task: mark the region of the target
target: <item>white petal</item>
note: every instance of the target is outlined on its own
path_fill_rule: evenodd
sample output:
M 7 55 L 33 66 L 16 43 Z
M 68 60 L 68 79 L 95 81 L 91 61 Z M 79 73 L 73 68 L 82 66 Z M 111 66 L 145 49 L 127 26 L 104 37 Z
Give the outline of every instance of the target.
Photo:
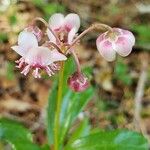
M 76 29 L 74 28 L 72 28 L 70 32 L 68 34 L 68 44 L 71 44 L 76 33 Z
M 54 35 L 53 35 L 49 29 L 47 29 L 47 34 L 50 41 L 51 42 L 56 43 L 56 39 Z
M 99 42 L 98 38 L 96 42 L 97 48 L 98 50 L 103 57 L 108 61 L 114 61 L 116 57 L 116 53 L 112 46 L 112 43 L 110 41 L 106 40 L 102 42 Z
M 28 51 L 26 48 L 27 47 L 19 46 L 12 46 L 11 48 L 15 51 L 20 55 L 23 57 L 25 56 Z
M 67 59 L 65 55 L 64 57 L 64 55 L 60 53 L 55 51 L 55 50 L 52 51 L 50 50 L 46 47 L 41 46 L 41 47 L 36 48 L 32 48 L 28 53 L 26 56 L 25 61 L 27 63 L 32 66 L 45 66 L 50 64 L 56 61 L 66 60 Z
M 56 50 L 52 50 L 51 53 L 51 61 L 55 62 L 59 61 L 63 61 L 67 59 L 67 57 Z
M 38 47 L 38 42 L 36 37 L 33 33 L 25 31 L 24 31 L 20 32 L 20 33 L 18 37 L 18 44 L 19 46 L 23 46 L 27 48 Z
M 64 22 L 64 15 L 60 13 L 56 13 L 52 15 L 49 20 L 49 25 L 55 30 L 59 29 L 63 24 Z
M 32 66 L 37 65 L 41 66 L 45 66 L 49 60 L 51 56 L 51 54 L 50 50 L 46 47 L 41 46 L 41 47 L 34 48 L 30 49 L 30 52 L 29 50 L 25 58 L 25 62 Z
M 77 29 L 76 30 L 76 32 L 77 32 L 80 26 L 80 19 L 78 15 L 73 13 L 68 14 L 65 18 L 64 25 L 67 30 L 68 31 L 69 31 L 73 28 Z
M 118 39 L 114 44 L 114 48 L 116 52 L 120 55 L 124 57 L 129 55 L 130 54 L 132 50 L 133 44 L 127 37 L 119 37 Z
M 122 28 L 122 36 L 124 36 L 130 40 L 132 45 L 132 47 L 135 43 L 135 38 L 132 32 L 131 32 L 127 30 L 123 30 Z

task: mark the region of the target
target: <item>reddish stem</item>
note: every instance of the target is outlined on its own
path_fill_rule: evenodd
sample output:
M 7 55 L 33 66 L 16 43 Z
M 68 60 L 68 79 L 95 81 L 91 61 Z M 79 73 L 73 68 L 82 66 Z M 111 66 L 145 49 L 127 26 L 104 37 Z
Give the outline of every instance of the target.
M 72 51 L 71 52 L 74 58 L 76 65 L 78 74 L 79 73 L 81 73 L 81 68 L 78 57 L 77 56 L 74 50 Z
M 56 40 L 60 45 L 61 43 L 61 42 L 57 35 L 56 34 L 49 25 L 43 18 L 37 17 L 33 20 L 32 25 L 34 25 L 36 21 L 40 21 L 49 29 L 56 39 Z
M 72 43 L 68 48 L 66 52 L 67 55 L 71 50 L 69 49 L 74 46 L 78 40 L 82 38 L 84 35 L 93 30 L 98 29 L 98 30 L 107 29 L 107 30 L 112 32 L 112 28 L 109 26 L 105 24 L 99 23 L 95 23 L 93 24 L 88 28 L 81 33 Z

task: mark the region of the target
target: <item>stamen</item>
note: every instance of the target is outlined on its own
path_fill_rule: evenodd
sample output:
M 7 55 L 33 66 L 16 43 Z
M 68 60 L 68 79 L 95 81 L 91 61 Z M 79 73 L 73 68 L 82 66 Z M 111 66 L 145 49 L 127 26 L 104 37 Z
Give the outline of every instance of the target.
M 48 75 L 50 76 L 54 75 L 54 72 L 47 66 L 46 65 L 45 69 Z
M 19 64 L 15 67 L 19 68 L 22 68 L 24 62 L 25 62 L 24 58 L 20 58 L 20 59 L 14 62 L 18 63 Z
M 39 69 L 40 68 L 36 68 L 33 72 L 32 75 L 36 78 L 41 78 L 41 76 L 39 72 L 38 73 Z
M 24 74 L 26 76 L 28 73 L 30 69 L 30 65 L 28 65 L 22 70 L 21 74 Z
M 60 66 L 56 65 L 58 64 L 52 63 L 50 66 L 50 68 L 53 70 L 57 70 L 55 71 L 60 70 Z

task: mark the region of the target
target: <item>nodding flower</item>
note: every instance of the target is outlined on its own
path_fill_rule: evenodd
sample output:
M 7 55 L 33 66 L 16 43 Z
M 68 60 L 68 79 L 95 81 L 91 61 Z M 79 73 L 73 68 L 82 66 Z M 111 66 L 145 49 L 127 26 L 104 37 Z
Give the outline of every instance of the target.
M 38 45 L 38 40 L 35 35 L 31 32 L 25 31 L 25 30 L 21 32 L 18 37 L 18 45 L 12 46 L 12 49 L 18 53 L 21 57 L 20 59 L 15 62 L 18 64 L 17 67 L 23 70 L 20 72 L 25 75 L 27 75 L 31 69 L 33 69 L 33 73 L 32 73 L 35 78 L 40 78 L 41 76 L 39 71 L 41 70 L 45 70 L 49 76 L 53 75 L 56 70 L 59 70 L 59 66 L 56 63 L 56 62 L 61 61 L 63 61 L 67 59 L 67 57 L 61 53 L 56 50 L 57 49 L 52 49 L 52 50 L 47 47 Z
M 100 53 L 107 61 L 111 61 L 115 60 L 116 56 L 116 52 L 117 53 L 123 57 L 128 56 L 130 54 L 135 43 L 135 38 L 133 34 L 130 31 L 121 29 L 119 28 L 112 28 L 112 31 L 108 31 L 102 34 L 97 38 L 96 42 L 97 48 Z
M 80 19 L 78 15 L 73 13 L 71 13 L 64 17 L 64 15 L 60 13 L 56 13 L 52 15 L 49 20 L 49 25 L 53 31 L 54 32 L 56 33 L 60 40 L 64 43 L 71 44 L 71 43 L 79 29 L 80 25 Z M 47 34 L 48 36 L 50 41 L 56 43 L 56 39 L 49 29 L 47 29 Z
M 75 92 L 81 92 L 86 90 L 89 86 L 88 78 L 82 73 L 80 72 L 76 72 L 74 73 L 69 77 L 67 83 L 68 81 L 68 85 L 70 88 L 71 89 Z

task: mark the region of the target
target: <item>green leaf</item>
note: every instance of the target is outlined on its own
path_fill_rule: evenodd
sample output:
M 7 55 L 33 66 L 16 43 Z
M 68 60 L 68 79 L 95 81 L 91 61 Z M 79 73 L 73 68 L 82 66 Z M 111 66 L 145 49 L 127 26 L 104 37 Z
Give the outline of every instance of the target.
M 13 150 L 40 150 L 40 147 L 37 145 L 32 143 L 32 137 L 31 133 L 20 124 L 16 122 L 10 120 L 4 119 L 0 119 L 0 139 L 1 141 L 5 141 L 9 143 L 12 146 Z
M 65 150 L 148 150 L 148 143 L 146 139 L 140 134 L 136 132 L 124 130 L 116 130 L 112 131 L 101 131 L 82 138 L 80 138 L 76 140 L 70 144 L 66 146 Z
M 87 118 L 85 118 L 78 126 L 73 132 L 72 134 L 71 132 L 71 137 L 70 135 L 68 143 L 71 143 L 77 139 L 88 135 L 90 132 L 90 126 Z
M 92 87 L 91 87 L 85 91 L 80 93 L 76 93 L 72 91 L 68 88 L 67 81 L 68 77 L 75 71 L 75 66 L 74 62 L 72 58 L 69 58 L 65 63 L 63 87 L 63 94 L 61 110 L 60 117 L 60 127 L 61 127 L 59 131 L 60 131 L 59 135 L 60 141 L 59 140 L 60 145 L 64 142 L 65 138 L 66 135 L 69 129 L 69 128 L 77 117 L 79 113 L 83 110 L 84 107 L 91 98 L 93 95 L 94 91 Z M 52 95 L 49 96 L 48 115 L 48 135 L 49 143 L 52 144 L 54 143 L 54 119 L 56 107 L 57 95 L 57 82 L 55 86 L 54 85 L 52 91 Z
M 148 49 L 149 51 L 149 46 L 150 32 L 150 25 L 148 24 L 137 24 L 139 25 L 135 24 L 133 25 L 131 25 L 131 29 L 135 32 L 137 33 L 136 40 L 137 45 L 142 46 Z
M 64 12 L 65 10 L 64 6 L 60 5 L 56 3 L 52 3 L 50 4 L 46 4 L 45 7 L 42 8 L 45 14 L 49 15 L 50 18 L 50 15 L 54 14 L 52 13 L 60 12 Z
M 73 123 L 79 114 L 83 109 L 84 107 L 92 97 L 94 93 L 94 89 L 91 87 L 84 91 L 85 92 L 80 92 L 78 93 L 74 92 L 68 88 L 67 81 L 68 77 L 75 71 L 75 68 L 73 59 L 69 59 L 65 65 L 65 77 L 64 81 L 63 96 L 62 106 L 60 122 L 61 126 L 60 133 L 60 143 L 62 144 L 65 139 L 65 137 L 70 127 Z M 84 73 L 84 70 L 83 71 Z
M 41 150 L 51 150 L 51 149 L 48 144 L 46 144 L 42 146 Z
M 127 85 L 131 85 L 132 83 L 132 78 L 130 74 L 128 73 L 129 71 L 128 65 L 124 63 L 120 58 L 119 60 L 117 60 L 115 67 L 115 74 L 114 74 L 116 78 L 123 82 L 123 83 Z
M 13 14 L 13 15 L 9 17 L 9 21 L 10 25 L 15 25 L 17 23 L 17 19 L 16 14 Z
M 52 86 L 52 89 L 49 96 L 48 101 L 47 116 L 47 131 L 49 144 L 53 144 L 54 142 L 54 124 L 55 114 L 56 104 L 57 92 L 58 82 L 59 81 L 55 80 Z
M 15 67 L 14 63 L 10 62 L 8 62 L 7 65 L 7 71 L 6 75 L 8 80 L 13 80 L 15 76 L 14 71 L 14 65 Z
M 1 32 L 0 35 L 0 43 L 4 43 L 8 41 L 8 35 L 5 33 Z

